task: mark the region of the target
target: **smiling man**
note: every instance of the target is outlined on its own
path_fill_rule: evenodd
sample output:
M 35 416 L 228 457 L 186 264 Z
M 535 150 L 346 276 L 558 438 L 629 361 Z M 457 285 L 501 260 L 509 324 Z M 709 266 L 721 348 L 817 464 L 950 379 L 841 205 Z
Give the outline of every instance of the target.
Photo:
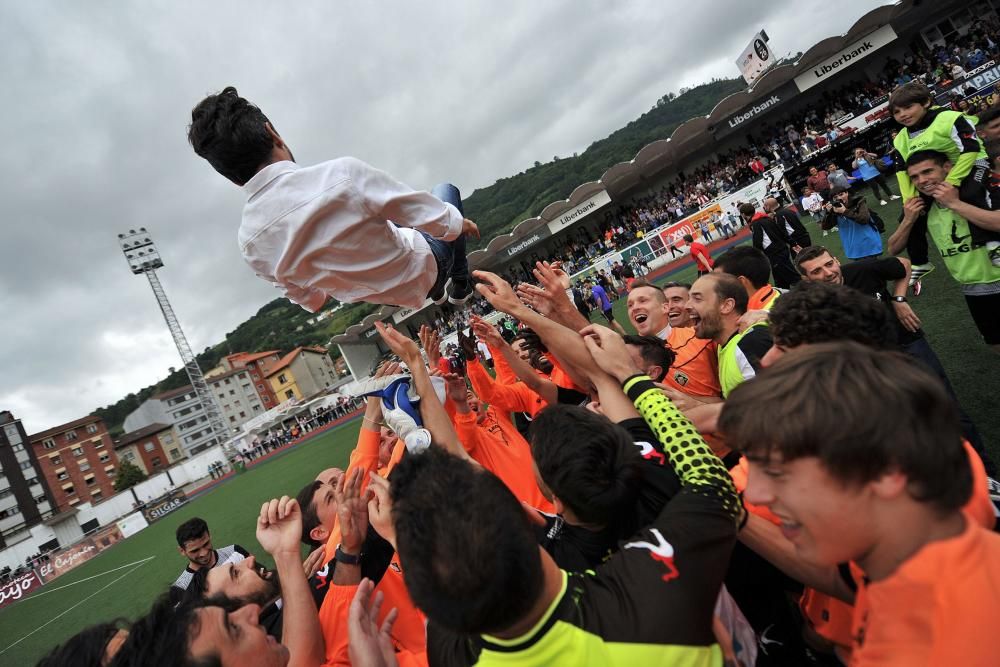
M 627 299 L 627 310 L 629 319 L 639 336 L 655 336 L 666 341 L 671 329 L 666 298 L 662 290 L 649 283 L 641 281 L 636 281 L 629 292 Z
M 736 277 L 723 273 L 711 273 L 701 277 L 692 285 L 687 308 L 695 328 L 695 336 L 700 339 L 714 341 L 718 346 L 718 372 L 722 395 L 726 397 L 737 386 L 746 380 L 754 377 L 760 368 L 760 361 L 771 347 L 772 341 L 766 322 L 757 322 L 741 333 L 739 319 L 746 311 L 749 298 L 745 289 Z
M 854 605 L 851 665 L 970 665 L 995 663 L 993 619 L 1000 613 L 1000 537 L 970 519 L 961 510 L 973 494 L 973 477 L 954 407 L 935 377 L 901 353 L 880 351 L 854 343 L 824 343 L 795 351 L 731 393 L 719 421 L 731 444 L 750 460 L 746 502 L 767 507 L 780 521 L 780 535 L 750 546 L 787 554 L 792 575 L 804 583 Z M 751 538 L 763 519 L 751 516 L 741 539 Z
M 213 549 L 211 536 L 206 522 L 202 518 L 195 517 L 183 523 L 176 529 L 176 536 L 179 552 L 188 559 L 188 565 L 171 586 L 182 591 L 189 586 L 195 574 L 203 568 L 213 568 L 228 562 L 238 563 L 250 554 L 241 546 L 234 544 L 218 549 Z

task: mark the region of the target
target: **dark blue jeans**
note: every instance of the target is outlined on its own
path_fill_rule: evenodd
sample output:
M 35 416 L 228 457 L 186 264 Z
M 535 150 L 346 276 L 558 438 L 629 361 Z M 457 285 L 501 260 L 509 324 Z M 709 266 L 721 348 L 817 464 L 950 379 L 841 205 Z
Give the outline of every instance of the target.
M 466 254 L 466 237 L 462 233 L 455 241 L 448 242 L 434 238 L 425 232 L 420 232 L 427 241 L 435 258 L 438 271 L 437 279 L 429 294 L 433 293 L 443 287 L 449 278 L 458 283 L 469 281 L 469 269 Z M 442 201 L 453 205 L 464 216 L 464 212 L 460 192 L 457 187 L 449 183 L 442 183 L 432 188 L 431 193 Z

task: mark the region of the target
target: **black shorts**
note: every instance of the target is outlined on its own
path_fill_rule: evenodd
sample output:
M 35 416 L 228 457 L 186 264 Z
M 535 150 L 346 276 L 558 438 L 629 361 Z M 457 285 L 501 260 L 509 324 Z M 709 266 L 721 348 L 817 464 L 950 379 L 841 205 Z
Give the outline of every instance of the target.
M 603 314 L 609 323 L 613 323 L 615 321 L 613 315 L 613 311 L 614 310 L 610 309 L 608 310 L 602 311 Z
M 988 295 L 964 295 L 968 308 L 973 319 L 986 344 L 991 345 L 1000 345 L 1000 293 Z

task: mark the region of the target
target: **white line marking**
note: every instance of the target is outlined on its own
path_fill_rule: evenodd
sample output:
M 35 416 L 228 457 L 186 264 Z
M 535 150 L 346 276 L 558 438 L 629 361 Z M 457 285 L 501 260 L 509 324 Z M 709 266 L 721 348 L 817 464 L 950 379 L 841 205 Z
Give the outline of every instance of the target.
M 138 569 L 150 559 L 147 559 L 121 575 L 93 593 L 89 595 L 59 614 L 55 616 L 35 629 L 0 651 L 0 655 L 6 652 L 32 635 L 36 633 L 103 591 Z
M 26 600 L 35 599 L 54 592 L 94 579 L 129 567 L 135 565 L 142 564 L 156 557 L 151 556 L 144 559 L 123 565 L 98 574 L 87 577 L 71 583 L 56 587 L 49 588 L 44 586 L 36 593 L 24 599 Z

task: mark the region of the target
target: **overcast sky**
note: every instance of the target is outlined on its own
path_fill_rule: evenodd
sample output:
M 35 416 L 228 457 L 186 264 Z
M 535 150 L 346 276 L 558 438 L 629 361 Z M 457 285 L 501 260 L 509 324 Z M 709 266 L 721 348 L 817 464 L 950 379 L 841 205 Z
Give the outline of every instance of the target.
M 806 0 L 749 3 L 739 0 L 692 3 L 634 0 L 617 7 L 590 1 L 423 3 L 256 2 L 51 2 L 41 0 L 0 6 L 0 50 L 5 98 L 0 129 L 7 158 L 0 169 L 3 218 L 0 242 L 0 311 L 2 318 L 0 409 L 10 409 L 32 433 L 75 419 L 160 379 L 181 362 L 145 278 L 131 275 L 117 245 L 117 233 L 144 225 L 153 233 L 166 266 L 159 274 L 194 351 L 216 343 L 278 293 L 244 266 L 235 241 L 244 195 L 191 152 L 184 135 L 192 106 L 204 95 L 231 84 L 265 111 L 303 164 L 346 155 L 357 156 L 419 189 L 449 179 L 467 193 L 540 162 L 578 152 L 649 109 L 662 94 L 712 78 L 738 75 L 734 61 L 756 30 L 765 28 L 777 53 L 803 51 L 822 38 L 847 31 L 857 18 L 882 3 L 874 0 L 841 0 L 831 13 L 828 1 Z

